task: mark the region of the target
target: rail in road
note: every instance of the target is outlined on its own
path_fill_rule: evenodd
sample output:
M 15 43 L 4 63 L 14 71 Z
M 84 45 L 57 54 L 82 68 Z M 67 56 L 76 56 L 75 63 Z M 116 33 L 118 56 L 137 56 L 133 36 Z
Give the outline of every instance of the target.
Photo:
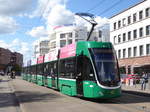
M 23 80 L 17 79 L 14 80 L 10 82 L 13 85 L 15 92 L 20 101 L 22 110 L 24 112 L 45 112 L 49 111 L 56 112 L 100 112 L 108 111 L 106 112 L 150 112 L 150 99 L 146 97 L 142 96 L 132 95 L 134 94 L 123 93 L 121 97 L 109 100 L 102 99 L 98 99 L 98 100 L 73 97 L 67 96 L 62 94 L 57 91 L 44 87 L 33 84 Z

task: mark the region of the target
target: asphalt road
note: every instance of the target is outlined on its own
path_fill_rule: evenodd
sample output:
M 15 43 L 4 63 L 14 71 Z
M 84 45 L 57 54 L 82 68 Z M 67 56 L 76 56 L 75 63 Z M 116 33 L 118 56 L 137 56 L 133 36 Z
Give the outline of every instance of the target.
M 21 112 L 20 108 L 19 103 L 16 96 L 15 96 L 12 86 L 10 85 L 9 80 L 8 81 L 5 77 L 1 77 L 0 75 L 0 80 L 1 78 L 0 83 L 0 112 Z
M 104 99 L 95 100 L 87 99 L 83 98 L 71 97 L 63 94 L 57 91 L 44 87 L 36 85 L 37 84 L 30 83 L 26 81 L 18 79 L 16 79 L 14 80 L 9 82 L 13 88 L 18 99 L 20 103 L 20 105 L 22 112 L 150 112 L 150 98 L 144 96 L 140 96 L 124 93 L 123 93 L 121 97 L 109 100 L 102 100 Z

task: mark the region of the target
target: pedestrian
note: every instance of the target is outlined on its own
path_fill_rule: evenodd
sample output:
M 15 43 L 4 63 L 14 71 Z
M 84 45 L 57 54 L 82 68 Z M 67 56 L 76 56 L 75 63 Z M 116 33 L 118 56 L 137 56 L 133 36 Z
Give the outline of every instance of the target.
M 142 78 L 141 81 L 141 90 L 145 90 L 146 88 L 146 83 L 148 79 L 148 75 L 147 74 L 143 72 Z

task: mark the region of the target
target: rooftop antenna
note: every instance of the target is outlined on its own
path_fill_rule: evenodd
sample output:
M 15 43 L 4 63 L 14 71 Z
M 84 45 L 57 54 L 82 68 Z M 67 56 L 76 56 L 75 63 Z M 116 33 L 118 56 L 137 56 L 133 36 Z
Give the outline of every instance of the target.
M 87 41 L 89 40 L 94 29 L 94 28 L 97 24 L 97 22 L 93 19 L 95 18 L 93 14 L 87 13 L 76 13 L 74 14 L 79 16 L 91 24 L 92 26 L 90 30 L 90 33 L 88 34 Z M 84 17 L 89 17 L 91 19 L 89 20 Z

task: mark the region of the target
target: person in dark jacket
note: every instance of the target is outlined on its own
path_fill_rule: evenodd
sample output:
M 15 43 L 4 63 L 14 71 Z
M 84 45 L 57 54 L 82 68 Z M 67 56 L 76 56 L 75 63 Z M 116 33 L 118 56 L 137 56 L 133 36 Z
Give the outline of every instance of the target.
M 141 81 L 141 90 L 145 90 L 146 88 L 146 83 L 148 79 L 148 75 L 147 74 L 143 72 L 142 78 Z

